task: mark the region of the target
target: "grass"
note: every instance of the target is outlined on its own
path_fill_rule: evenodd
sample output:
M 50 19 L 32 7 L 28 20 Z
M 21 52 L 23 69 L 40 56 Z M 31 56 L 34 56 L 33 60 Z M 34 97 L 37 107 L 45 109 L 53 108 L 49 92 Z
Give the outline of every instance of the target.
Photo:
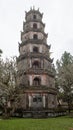
M 0 130 L 71 130 L 69 129 L 73 128 L 73 119 L 69 117 L 58 117 L 56 118 L 39 119 L 12 119 L 4 120 L 0 120 Z

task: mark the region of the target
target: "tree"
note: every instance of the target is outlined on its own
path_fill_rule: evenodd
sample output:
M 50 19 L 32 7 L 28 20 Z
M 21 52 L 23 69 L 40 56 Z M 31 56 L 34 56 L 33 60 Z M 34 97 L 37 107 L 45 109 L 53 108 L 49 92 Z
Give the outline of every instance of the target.
M 10 99 L 13 97 L 16 85 L 16 77 L 17 73 L 16 58 L 14 57 L 12 58 L 10 59 L 12 60 L 6 59 L 5 63 L 2 59 L 1 57 L 0 62 L 0 105 L 3 109 L 4 111 L 4 113 L 7 117 L 7 112 L 10 106 L 9 107 L 10 103 Z
M 0 58 L 2 53 L 3 53 L 1 49 L 0 50 Z
M 68 104 L 68 108 L 70 113 L 71 105 L 72 107 L 73 95 L 73 56 L 69 53 L 65 51 L 60 60 L 57 60 L 56 65 L 57 63 L 57 70 L 56 68 L 57 74 L 57 81 L 59 90 L 62 90 L 58 92 L 60 92 L 62 96 L 60 97 L 64 100 L 62 101 L 66 101 Z

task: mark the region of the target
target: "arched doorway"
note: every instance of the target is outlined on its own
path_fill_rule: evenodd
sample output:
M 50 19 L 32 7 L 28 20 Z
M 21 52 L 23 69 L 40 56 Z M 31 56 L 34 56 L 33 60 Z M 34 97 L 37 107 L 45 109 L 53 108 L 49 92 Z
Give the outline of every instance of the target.
M 33 85 L 36 86 L 42 85 L 41 84 L 41 79 L 39 77 L 35 77 L 33 81 Z
M 40 68 L 40 64 L 39 61 L 34 61 L 32 65 L 33 68 L 36 69 Z
M 34 52 L 38 53 L 39 51 L 38 47 L 33 47 L 33 52 Z
M 38 39 L 38 35 L 36 34 L 34 34 L 33 37 L 34 40 L 37 40 Z
M 37 24 L 35 22 L 33 25 L 34 30 L 35 29 L 37 29 Z

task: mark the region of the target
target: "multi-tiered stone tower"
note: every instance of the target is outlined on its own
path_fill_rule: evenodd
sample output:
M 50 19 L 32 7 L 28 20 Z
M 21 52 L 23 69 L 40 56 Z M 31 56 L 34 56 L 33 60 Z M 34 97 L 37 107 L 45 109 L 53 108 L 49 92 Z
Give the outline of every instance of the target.
M 32 9 L 29 10 L 31 11 L 26 12 L 25 17 L 25 22 L 23 22 L 23 30 L 21 33 L 21 42 L 19 45 L 19 52 L 20 54 L 17 60 L 18 70 L 17 82 L 18 84 L 18 94 L 20 98 L 19 103 L 19 107 L 26 111 L 31 110 L 38 110 L 36 111 L 43 110 L 47 110 L 50 108 L 55 108 L 57 105 L 57 93 L 55 87 L 54 71 L 52 63 L 53 60 L 50 57 L 50 45 L 47 44 L 47 39 L 48 35 L 44 32 L 45 26 L 45 25 L 42 21 L 43 14 L 39 12 L 39 8 L 38 10 Z

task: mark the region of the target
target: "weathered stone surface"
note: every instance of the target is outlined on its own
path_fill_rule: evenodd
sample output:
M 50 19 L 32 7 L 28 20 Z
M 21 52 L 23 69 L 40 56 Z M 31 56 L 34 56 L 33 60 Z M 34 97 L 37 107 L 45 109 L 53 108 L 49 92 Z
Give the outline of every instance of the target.
M 52 63 L 52 59 L 50 57 L 50 45 L 47 44 L 47 37 L 48 35 L 44 32 L 44 28 L 45 26 L 42 21 L 42 15 L 39 11 L 35 10 L 30 10 L 30 11 L 26 13 L 26 20 L 23 24 L 23 30 L 21 33 L 21 43 L 19 46 L 19 57 L 17 58 L 18 72 L 17 79 L 18 87 L 17 85 L 18 93 L 18 100 L 17 107 L 27 111 L 30 110 L 38 110 L 43 109 L 47 110 L 51 108 L 52 109 L 57 107 L 57 92 L 55 88 L 55 81 L 54 77 L 55 75 Z

